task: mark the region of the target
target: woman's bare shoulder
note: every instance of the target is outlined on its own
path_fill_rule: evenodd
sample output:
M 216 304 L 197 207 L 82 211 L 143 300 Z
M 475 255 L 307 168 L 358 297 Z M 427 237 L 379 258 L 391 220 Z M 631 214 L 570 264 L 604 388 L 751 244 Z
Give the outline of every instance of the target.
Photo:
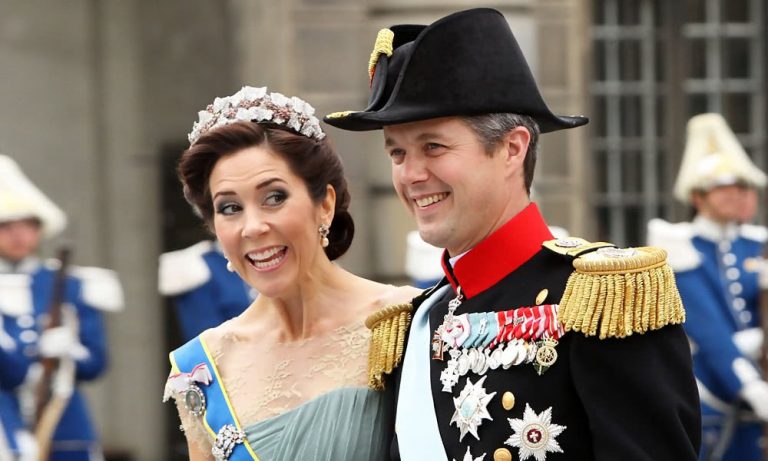
M 253 328 L 243 317 L 242 314 L 227 320 L 216 326 L 203 331 L 200 335 L 201 340 L 215 357 L 221 356 L 224 352 L 233 348 L 242 347 L 248 347 L 240 344 L 259 336 L 254 335 Z

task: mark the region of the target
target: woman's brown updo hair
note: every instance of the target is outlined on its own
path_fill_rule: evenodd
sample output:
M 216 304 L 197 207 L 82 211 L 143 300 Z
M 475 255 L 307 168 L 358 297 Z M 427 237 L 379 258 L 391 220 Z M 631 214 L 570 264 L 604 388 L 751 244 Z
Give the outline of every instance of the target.
M 319 141 L 293 132 L 278 126 L 243 121 L 220 127 L 206 133 L 182 154 L 178 168 L 179 177 L 183 185 L 186 199 L 195 209 L 212 231 L 213 227 L 213 203 L 209 188 L 209 178 L 214 166 L 221 158 L 247 148 L 264 145 L 287 162 L 292 172 L 303 180 L 314 203 L 319 204 L 326 196 L 326 187 L 329 183 L 337 193 L 333 220 L 330 227 L 329 244 L 324 250 L 330 260 L 335 260 L 344 254 L 351 244 L 354 234 L 354 222 L 348 210 L 350 196 L 340 157 L 325 138 Z

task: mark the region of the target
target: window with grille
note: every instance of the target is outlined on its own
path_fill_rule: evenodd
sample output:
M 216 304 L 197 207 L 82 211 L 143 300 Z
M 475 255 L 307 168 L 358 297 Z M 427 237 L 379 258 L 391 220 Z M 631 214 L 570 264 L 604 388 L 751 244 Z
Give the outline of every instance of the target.
M 685 141 L 685 125 L 690 116 L 704 112 L 721 112 L 760 167 L 765 167 L 765 143 L 764 8 L 762 0 L 594 0 L 593 5 L 592 39 L 593 49 L 592 84 L 592 178 L 584 178 L 591 185 L 595 210 L 597 238 L 625 245 L 638 245 L 644 243 L 647 220 L 658 216 L 675 221 L 689 219 L 689 211 L 675 202 L 672 193 Z

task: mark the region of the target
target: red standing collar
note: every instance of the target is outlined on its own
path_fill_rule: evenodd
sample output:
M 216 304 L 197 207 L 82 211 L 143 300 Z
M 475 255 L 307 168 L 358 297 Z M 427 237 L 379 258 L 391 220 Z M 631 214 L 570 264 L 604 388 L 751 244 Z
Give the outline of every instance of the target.
M 451 271 L 445 253 L 442 260 L 443 269 L 455 292 L 460 284 L 464 296 L 470 298 L 489 288 L 526 262 L 541 249 L 542 243 L 553 238 L 535 203 L 530 203 L 527 207 L 460 258 Z

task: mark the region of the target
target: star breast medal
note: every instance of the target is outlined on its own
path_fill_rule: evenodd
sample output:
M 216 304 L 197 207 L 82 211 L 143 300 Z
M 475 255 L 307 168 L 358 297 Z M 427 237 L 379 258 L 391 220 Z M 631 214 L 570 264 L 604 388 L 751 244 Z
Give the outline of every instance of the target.
M 540 414 L 535 413 L 527 403 L 522 419 L 508 419 L 514 434 L 505 441 L 505 444 L 519 449 L 519 459 L 524 461 L 532 457 L 537 461 L 545 461 L 547 453 L 551 452 L 564 453 L 556 439 L 567 427 L 551 423 L 552 407 L 548 408 Z
M 465 386 L 458 397 L 454 398 L 455 412 L 449 424 L 456 424 L 460 432 L 459 441 L 469 432 L 479 441 L 477 430 L 484 419 L 492 420 L 487 408 L 491 399 L 495 396 L 496 392 L 488 394 L 483 386 L 485 380 L 488 376 L 483 376 L 479 381 L 473 384 L 469 378 Z
M 471 454 L 470 449 L 471 448 L 467 447 L 467 450 L 462 460 L 460 461 L 484 461 L 485 455 L 485 453 L 477 457 L 475 457 Z M 454 457 L 454 461 L 458 461 L 455 459 Z

